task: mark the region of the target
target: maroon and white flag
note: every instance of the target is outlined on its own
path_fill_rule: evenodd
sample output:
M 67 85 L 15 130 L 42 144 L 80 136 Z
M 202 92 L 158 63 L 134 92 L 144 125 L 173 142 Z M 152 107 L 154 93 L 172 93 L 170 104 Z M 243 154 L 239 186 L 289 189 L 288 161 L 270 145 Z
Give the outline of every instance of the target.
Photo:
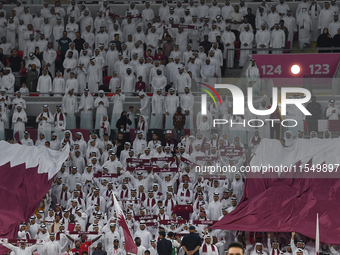
M 47 193 L 53 183 L 53 179 L 56 175 L 61 167 L 63 162 L 68 158 L 69 152 L 69 144 L 61 151 L 56 151 L 49 149 L 44 146 L 29 146 L 17 144 L 10 144 L 4 141 L 0 141 L 0 150 L 1 152 L 0 163 L 0 239 L 3 238 L 11 239 L 16 238 L 20 223 L 29 221 L 30 216 L 32 216 L 37 209 L 42 199 Z M 0 254 L 5 254 L 7 250 L 4 246 L 0 245 Z
M 114 206 L 118 220 L 118 224 L 122 227 L 124 233 L 125 243 L 125 250 L 130 253 L 137 254 L 137 247 L 133 239 L 130 231 L 127 225 L 123 210 L 122 209 L 119 204 L 116 198 L 116 196 L 113 196 L 114 202 Z

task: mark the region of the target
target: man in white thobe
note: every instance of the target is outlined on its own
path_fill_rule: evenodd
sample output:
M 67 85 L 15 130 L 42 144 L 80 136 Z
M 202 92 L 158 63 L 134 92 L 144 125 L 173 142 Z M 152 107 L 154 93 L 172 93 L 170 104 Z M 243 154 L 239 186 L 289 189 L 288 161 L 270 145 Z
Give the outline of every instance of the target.
M 124 94 L 130 95 L 134 92 L 135 86 L 135 77 L 132 73 L 132 69 L 131 68 L 127 68 L 126 70 L 126 74 L 125 75 L 122 79 L 121 88 Z
M 184 68 L 182 67 L 181 67 L 179 69 L 179 74 L 177 74 L 175 79 L 174 86 L 177 92 L 182 93 L 184 92 L 184 88 L 187 87 L 191 88 L 191 81 L 190 77 L 188 73 L 184 72 Z
M 62 104 L 63 112 L 66 116 L 66 129 L 75 129 L 76 127 L 76 116 L 75 116 L 78 111 L 78 105 L 77 100 L 73 93 L 73 89 L 71 88 L 70 88 L 66 90 L 66 94 L 64 96 L 62 100 Z
M 53 48 L 53 43 L 51 42 L 49 42 L 46 50 L 44 51 L 43 56 L 44 64 L 47 65 L 48 69 L 51 73 L 54 78 L 55 75 L 55 62 L 57 57 L 57 53 Z
M 280 16 L 276 11 L 276 7 L 277 6 L 273 5 L 271 7 L 271 14 L 270 12 L 267 16 L 267 22 L 268 28 L 269 30 L 273 30 L 276 23 L 279 23 L 280 17 Z
M 193 127 L 193 114 L 194 98 L 192 94 L 190 92 L 190 88 L 188 87 L 187 86 L 184 90 L 184 94 L 180 96 L 180 105 L 186 117 L 185 125 L 184 128 L 187 129 L 192 129 Z
M 248 25 L 245 26 L 245 31 L 241 32 L 240 35 L 240 39 L 241 49 L 251 49 L 253 44 L 254 36 L 253 32 L 250 32 L 250 26 Z M 241 50 L 240 54 L 239 65 L 240 67 L 244 65 L 246 61 L 248 56 L 251 52 L 250 50 Z
M 205 63 L 206 61 L 206 64 L 202 66 L 201 71 L 201 76 L 203 80 L 203 82 L 206 82 L 210 84 L 213 84 L 217 75 L 215 66 L 210 64 L 211 62 L 210 58 L 208 57 L 207 56 Z
M 234 64 L 234 57 L 235 51 L 233 50 L 235 47 L 234 42 L 235 44 L 236 38 L 235 34 L 231 31 L 231 26 L 232 25 L 228 24 L 225 31 L 223 33 L 221 37 L 221 41 L 225 43 L 224 57 L 226 60 L 226 67 L 229 68 L 233 68 Z
M 178 106 L 179 108 L 179 99 L 175 94 L 175 90 L 174 88 L 170 88 L 167 96 L 165 99 L 165 110 L 166 116 L 165 125 L 165 129 L 173 129 L 173 116 L 175 113 L 177 109 Z
M 285 35 L 284 31 L 280 29 L 280 24 L 278 23 L 275 24 L 275 28 L 276 29 L 272 30 L 270 40 L 270 48 L 284 48 L 285 46 Z M 274 50 L 273 52 L 272 50 L 272 54 L 282 54 L 282 51 L 278 50 Z
M 40 96 L 47 97 L 50 95 L 47 93 L 52 93 L 52 80 L 48 73 L 47 69 L 44 69 L 43 71 L 43 75 L 39 77 L 37 87 L 37 92 L 42 93 Z
M 306 8 L 302 8 L 302 9 L 298 17 L 297 18 L 297 24 L 299 31 L 299 45 L 300 49 L 302 49 L 306 47 L 310 44 L 311 40 L 311 36 L 312 24 L 311 18 L 308 13 Z
M 150 120 L 150 124 L 149 128 L 152 129 L 163 129 L 163 124 L 164 104 L 164 100 L 165 102 L 164 96 L 161 95 L 162 91 L 162 89 L 157 89 L 156 93 L 153 94 L 152 101 L 152 114 Z
M 152 78 L 151 83 L 152 88 L 152 92 L 156 92 L 159 89 L 161 89 L 162 92 L 165 92 L 165 90 L 164 90 L 167 84 L 167 82 L 166 77 L 162 74 L 162 70 L 161 68 L 157 68 L 156 71 L 156 75 Z
M 338 35 L 338 30 L 340 27 L 340 23 L 338 19 L 338 14 L 334 14 L 333 16 L 334 18 L 333 22 L 330 23 L 328 27 L 328 31 L 329 33 L 332 37 L 333 38 L 337 33 Z
M 283 18 L 284 23 L 287 28 L 289 33 L 288 34 L 288 40 L 290 43 L 290 49 L 292 49 L 293 45 L 294 34 L 298 33 L 297 32 L 297 29 L 296 20 L 292 15 L 292 11 L 290 10 L 288 10 L 286 15 Z
M 325 8 L 321 10 L 318 21 L 318 30 L 319 28 L 322 34 L 324 29 L 324 28 L 328 28 L 330 23 L 331 23 L 333 18 L 334 12 L 330 7 L 329 1 L 328 3 L 326 0 L 325 4 Z
M 270 33 L 268 29 L 266 29 L 266 25 L 267 24 L 263 23 L 261 25 L 261 30 L 257 30 L 257 31 L 255 35 L 255 39 L 257 46 L 257 48 L 269 48 L 270 38 L 271 38 Z M 270 52 L 266 51 L 259 51 L 256 53 L 261 54 L 267 54 Z
M 48 106 L 44 104 L 43 108 L 43 112 L 37 116 L 36 121 L 38 124 L 38 133 L 42 133 L 44 134 L 47 141 L 50 141 L 51 136 L 51 132 L 53 123 L 53 115 L 49 110 Z
M 260 76 L 259 69 L 257 68 L 255 60 L 252 60 L 250 66 L 247 68 L 246 75 L 248 82 L 248 86 L 246 87 L 249 87 L 249 82 L 250 84 L 250 86 L 253 87 L 253 93 L 257 95 L 260 95 L 261 90 L 260 83 L 260 79 L 259 81 Z
M 64 75 L 65 83 L 70 77 L 70 72 L 72 71 L 74 72 L 77 66 L 77 62 L 76 58 L 73 58 L 73 53 L 72 51 L 68 51 L 68 55 L 65 59 L 63 63 L 64 71 Z

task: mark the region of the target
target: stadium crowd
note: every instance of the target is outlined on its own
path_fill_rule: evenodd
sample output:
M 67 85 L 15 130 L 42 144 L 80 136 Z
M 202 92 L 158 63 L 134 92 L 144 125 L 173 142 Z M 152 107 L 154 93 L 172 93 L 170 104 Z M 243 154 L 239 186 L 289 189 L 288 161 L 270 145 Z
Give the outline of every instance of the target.
M 0 139 L 5 139 L 5 129 L 11 129 L 19 137 L 6 140 L 30 146 L 46 146 L 53 150 L 60 150 L 69 143 L 71 153 L 55 178 L 52 187 L 29 222 L 21 224 L 17 238 L 44 240 L 45 244 L 28 247 L 22 242 L 21 250 L 1 240 L 2 244 L 18 254 L 31 254 L 35 248 L 40 255 L 69 254 L 128 254 L 124 249 L 124 235 L 122 227 L 118 223 L 113 196 L 117 198 L 125 213 L 128 226 L 138 248 L 138 255 L 164 255 L 157 246 L 159 239 L 172 239 L 171 254 L 204 254 L 211 255 L 224 254 L 228 245 L 236 240 L 244 246 L 247 254 L 294 255 L 307 255 L 314 252 L 312 240 L 294 233 L 254 233 L 207 228 L 236 208 L 243 195 L 245 176 L 240 172 L 215 175 L 195 172 L 195 166 L 229 165 L 238 167 L 247 163 L 263 138 L 280 138 L 280 123 L 271 126 L 267 123 L 259 129 L 249 127 L 221 125 L 213 128 L 213 119 L 221 118 L 239 123 L 256 118 L 248 112 L 244 115 L 233 115 L 231 103 L 224 93 L 219 103 L 209 102 L 207 114 L 193 112 L 194 98 L 191 92 L 197 88 L 200 81 L 213 83 L 224 74 L 226 68 L 242 67 L 253 48 L 273 48 L 272 54 L 282 53 L 282 48 L 293 46 L 294 36 L 298 31 L 299 48 L 304 48 L 316 40 L 319 47 L 338 47 L 340 23 L 338 17 L 339 9 L 335 1 L 324 2 L 324 8 L 314 1 L 303 0 L 298 6 L 294 18 L 288 3 L 283 0 L 270 6 L 263 0 L 254 15 L 244 0 L 234 6 L 227 0 L 221 9 L 214 0 L 209 6 L 202 0 L 197 4 L 191 0 L 185 9 L 179 0 L 174 7 L 163 1 L 157 17 L 147 1 L 141 14 L 131 2 L 124 18 L 114 15 L 114 6 L 105 1 L 101 2 L 97 17 L 93 20 L 88 7 L 73 0 L 65 10 L 58 1 L 52 6 L 45 2 L 44 7 L 32 15 L 28 6 L 18 1 L 9 15 L 0 4 L 0 66 Z M 339 119 L 340 111 L 332 99 L 324 112 L 314 96 L 306 108 L 313 114 L 305 120 L 297 108 L 290 107 L 287 112 L 297 120 L 298 125 L 284 132 L 281 141 L 285 147 L 293 146 L 295 140 L 306 138 L 304 123 L 308 124 L 311 139 L 319 137 L 317 121 L 324 114 L 327 119 Z M 34 142 L 25 126 L 27 120 L 25 96 L 32 92 L 39 92 L 42 97 L 60 97 L 60 104 L 52 111 L 47 104 L 36 118 L 38 137 Z M 195 231 L 203 241 L 195 251 L 187 249 L 188 241 L 183 242 L 182 237 Z M 254 87 L 260 76 L 256 64 L 253 60 L 247 71 L 247 77 Z M 135 96 L 140 105 L 139 109 L 122 109 L 126 96 Z M 270 116 L 262 116 L 254 122 L 282 118 L 278 107 Z M 76 132 L 74 138 L 71 131 L 77 128 L 91 130 L 90 137 L 84 138 L 83 132 Z M 271 103 L 261 97 L 259 109 L 269 109 Z M 235 45 L 249 50 L 242 50 L 239 57 L 233 50 Z M 109 99 L 113 102 L 112 116 L 108 116 Z M 331 132 L 325 131 L 323 139 L 332 139 Z M 330 245 L 327 252 L 339 253 Z M 195 136 L 188 134 L 186 130 L 197 131 Z M 136 137 L 132 139 L 131 130 L 136 130 Z M 80 124 L 76 120 L 76 114 L 80 114 Z

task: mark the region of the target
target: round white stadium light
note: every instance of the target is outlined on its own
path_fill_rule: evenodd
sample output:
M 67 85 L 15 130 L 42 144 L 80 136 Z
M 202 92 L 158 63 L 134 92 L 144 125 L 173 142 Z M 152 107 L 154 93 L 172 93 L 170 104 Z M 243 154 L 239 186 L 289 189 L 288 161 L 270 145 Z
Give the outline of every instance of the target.
M 301 69 L 299 65 L 293 65 L 291 68 L 291 72 L 295 75 L 300 73 Z

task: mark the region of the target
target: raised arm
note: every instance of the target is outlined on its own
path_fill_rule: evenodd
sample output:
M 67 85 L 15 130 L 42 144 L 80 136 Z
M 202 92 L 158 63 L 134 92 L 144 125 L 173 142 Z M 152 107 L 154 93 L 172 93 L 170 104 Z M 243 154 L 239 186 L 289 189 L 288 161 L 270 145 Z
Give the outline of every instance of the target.
M 66 235 L 67 238 L 74 243 L 75 240 L 68 235 Z

